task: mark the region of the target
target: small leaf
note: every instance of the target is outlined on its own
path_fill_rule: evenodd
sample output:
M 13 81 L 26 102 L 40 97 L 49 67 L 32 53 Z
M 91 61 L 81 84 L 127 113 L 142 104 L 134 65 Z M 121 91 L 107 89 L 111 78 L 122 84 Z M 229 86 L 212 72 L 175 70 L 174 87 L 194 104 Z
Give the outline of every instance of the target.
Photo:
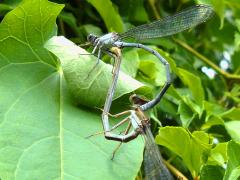
M 75 31 L 73 32 L 77 34 L 78 29 L 77 24 L 77 22 L 75 18 L 72 13 L 65 12 L 61 12 L 61 13 L 58 18 L 60 19 L 70 27 L 72 27 L 70 28 Z
M 216 165 L 220 165 L 218 166 L 224 167 L 226 162 L 227 162 L 227 143 L 221 143 L 217 144 L 212 150 L 211 148 L 211 153 L 208 159 L 208 160 L 207 164 Z
M 215 0 L 211 0 L 211 3 L 214 8 L 214 10 L 216 13 L 220 18 L 220 23 L 221 21 L 220 25 L 220 29 L 222 29 L 224 25 L 224 16 L 225 4 L 224 0 L 220 0 L 216 1 Z
M 240 130 L 239 132 L 240 126 L 240 121 L 228 121 L 230 122 L 225 122 L 225 126 L 227 131 L 233 140 L 238 141 L 240 142 Z
M 197 114 L 194 114 L 190 108 L 186 105 L 184 101 L 180 101 L 178 108 L 178 114 L 180 114 L 180 118 L 182 123 L 182 126 L 187 128 L 190 124 L 196 115 Z
M 202 114 L 202 108 L 197 104 L 193 102 L 195 101 L 191 100 L 188 96 L 182 96 L 182 99 L 195 114 L 196 112 L 199 116 L 200 118 Z
M 232 108 L 225 112 L 220 115 L 222 118 L 226 118 L 232 120 L 240 120 L 240 108 L 232 107 L 234 108 Z
M 160 109 L 165 112 L 172 115 L 172 116 L 176 117 L 176 113 L 177 111 L 178 105 L 175 104 L 165 98 L 163 98 L 160 103 Z
M 158 48 L 157 50 L 163 58 L 165 58 L 168 62 L 170 66 L 170 70 L 175 73 L 175 74 L 179 76 L 179 74 L 177 66 L 175 62 L 170 55 L 170 54 L 165 51 L 163 51 L 163 50 Z
M 176 104 L 180 103 L 177 101 L 182 100 L 182 97 L 178 91 L 178 89 L 177 89 L 172 86 L 170 86 L 167 92 L 169 92 L 167 94 L 171 95 L 172 102 L 173 100 L 175 103 Z
M 192 96 L 196 102 L 199 106 L 203 106 L 202 105 L 204 98 L 204 91 L 201 83 L 201 79 L 195 75 L 184 69 L 178 68 L 178 71 L 180 75 L 179 77 L 185 85 L 187 85 L 191 91 L 192 95 Z
M 217 0 L 219 1 L 211 0 L 195 0 L 200 4 L 205 4 L 212 5 L 214 9 L 214 10 L 216 13 L 220 18 L 221 26 L 220 24 L 220 28 L 221 30 L 224 25 L 224 16 L 225 4 L 224 0 Z
M 227 168 L 225 173 L 224 180 L 230 180 L 230 176 L 234 177 L 234 178 L 239 176 L 240 157 L 239 155 L 240 153 L 240 144 L 236 142 L 231 140 L 232 141 L 228 142 L 227 150 L 228 160 Z M 234 174 L 231 173 L 235 172 L 234 173 Z
M 140 50 L 138 51 L 140 59 L 139 70 L 139 75 L 136 79 L 140 79 L 145 82 L 151 84 L 155 86 L 162 86 L 165 84 L 166 80 L 166 73 L 164 65 L 163 65 L 157 57 L 146 51 Z M 158 50 L 154 46 L 150 48 L 152 48 Z
M 237 31 L 234 35 L 234 42 L 236 51 L 239 50 L 240 50 L 240 33 L 237 33 Z
M 239 32 L 240 32 L 240 19 L 237 19 L 235 20 L 236 26 L 237 27 Z
M 136 0 L 131 0 L 129 1 L 128 2 L 129 7 L 128 12 L 129 20 L 135 22 L 140 22 L 144 23 L 148 21 L 148 15 L 145 9 L 144 1 L 142 0 L 134 1 Z
M 202 167 L 200 176 L 200 180 L 222 180 L 222 179 L 224 175 L 224 168 L 220 167 L 221 166 L 206 165 Z
M 235 168 L 234 168 L 231 173 L 229 177 L 230 180 L 239 180 L 240 176 L 240 166 L 239 166 Z
M 211 115 L 207 120 L 208 121 L 204 124 L 203 125 L 201 128 L 203 129 L 207 129 L 211 127 L 212 126 L 220 125 L 224 125 L 224 120 L 220 117 L 215 115 Z
M 230 92 L 226 92 L 225 94 L 230 98 L 237 103 L 240 103 L 240 85 L 238 84 L 234 84 L 234 85 Z M 236 72 L 237 71 L 240 71 L 240 64 L 238 60 L 239 59 L 238 56 L 240 57 L 240 52 L 234 52 L 237 54 L 234 54 L 232 58 L 233 64 L 237 65 L 235 66 L 238 67 L 238 70 L 236 68 Z M 235 61 L 236 63 L 236 64 L 234 63 Z
M 86 0 L 94 6 L 99 13 L 103 19 L 106 25 L 109 32 L 113 31 L 118 32 L 123 32 L 123 23 L 120 16 L 114 7 L 111 1 L 109 0 Z
M 126 52 L 123 52 L 123 54 L 121 66 L 121 71 L 122 71 L 132 77 L 136 77 L 139 66 L 140 63 L 138 54 L 136 49 L 133 49 Z

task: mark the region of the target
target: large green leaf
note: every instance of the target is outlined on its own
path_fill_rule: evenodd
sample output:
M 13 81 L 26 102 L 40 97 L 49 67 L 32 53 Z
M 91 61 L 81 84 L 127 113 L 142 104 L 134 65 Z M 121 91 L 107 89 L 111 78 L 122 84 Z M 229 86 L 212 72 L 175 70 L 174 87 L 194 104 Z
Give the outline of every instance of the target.
M 225 109 L 221 106 L 217 104 L 206 101 L 204 101 L 204 108 L 206 112 L 206 120 L 207 122 L 209 118 L 214 115 L 216 116 L 220 116 L 220 115 L 224 110 Z
M 205 160 L 204 156 L 208 154 L 210 150 L 212 145 L 210 144 L 211 140 L 211 139 L 207 134 L 202 131 L 196 131 L 192 133 L 192 134 L 183 128 L 179 127 L 162 127 L 164 128 L 160 128 L 159 133 L 156 138 L 157 143 L 166 147 L 179 156 L 180 156 L 185 164 L 191 172 L 193 177 L 196 177 L 200 171 L 200 167 L 204 164 Z
M 75 44 L 63 37 L 54 37 L 49 40 L 45 46 L 48 50 L 55 54 L 60 60 L 65 79 L 66 79 L 70 90 L 75 96 L 75 101 L 83 105 L 93 107 L 100 107 L 104 104 L 108 89 L 111 83 L 112 79 L 112 69 L 113 67 L 100 61 L 97 67 L 91 72 L 92 68 L 96 65 L 96 57 L 91 55 L 85 55 L 89 53 L 88 52 L 75 45 Z M 114 99 L 123 95 L 124 94 L 131 92 L 142 86 L 142 84 L 121 72 L 120 71 L 120 75 L 117 86 L 117 89 L 114 95 Z
M 116 142 L 108 141 L 101 135 L 88 139 L 84 138 L 102 129 L 100 117 L 100 113 L 95 113 L 90 109 L 76 106 L 76 99 L 71 96 L 68 90 L 63 74 L 62 69 L 55 57 L 43 47 L 44 42 L 56 34 L 56 17 L 64 6 L 42 0 L 36 0 L 28 1 L 26 0 L 15 9 L 6 15 L 0 26 L 0 135 L 0 175 L 1 179 L 67 179 L 134 179 L 140 167 L 142 159 L 143 141 L 139 139 L 123 145 L 117 153 L 114 161 L 110 160 L 113 151 L 117 144 Z

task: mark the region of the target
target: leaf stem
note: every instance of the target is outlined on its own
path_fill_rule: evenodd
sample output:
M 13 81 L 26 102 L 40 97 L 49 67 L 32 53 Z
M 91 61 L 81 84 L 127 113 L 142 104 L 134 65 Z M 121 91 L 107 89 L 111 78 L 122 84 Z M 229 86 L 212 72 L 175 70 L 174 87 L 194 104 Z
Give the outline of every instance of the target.
M 156 19 L 160 19 L 160 15 L 157 10 L 155 4 L 155 0 L 148 0 L 149 5 L 150 3 L 151 9 L 152 9 L 154 14 L 156 18 Z
M 168 162 L 169 161 L 164 160 L 164 162 L 167 167 L 177 178 L 178 179 L 184 180 L 188 180 L 181 172 Z
M 65 32 L 64 24 L 62 19 L 60 17 L 59 19 L 59 23 L 62 35 L 65 36 L 66 33 Z
M 201 54 L 199 53 L 187 44 L 177 39 L 173 38 L 174 41 L 181 46 L 190 52 L 201 60 L 207 64 L 213 69 L 219 73 L 223 76 L 228 79 L 239 80 L 240 80 L 240 75 L 231 74 L 225 71 L 220 68 L 209 59 Z

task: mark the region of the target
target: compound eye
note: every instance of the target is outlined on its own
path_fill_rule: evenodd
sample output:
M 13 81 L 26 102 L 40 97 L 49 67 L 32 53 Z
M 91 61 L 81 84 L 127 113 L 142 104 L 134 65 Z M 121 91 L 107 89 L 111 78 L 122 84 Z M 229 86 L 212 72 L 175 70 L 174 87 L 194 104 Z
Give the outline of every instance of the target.
M 116 41 L 119 39 L 119 35 L 117 33 L 113 33 L 113 40 Z
M 90 34 L 87 36 L 87 40 L 90 42 L 93 42 L 96 38 L 96 36 L 92 34 Z

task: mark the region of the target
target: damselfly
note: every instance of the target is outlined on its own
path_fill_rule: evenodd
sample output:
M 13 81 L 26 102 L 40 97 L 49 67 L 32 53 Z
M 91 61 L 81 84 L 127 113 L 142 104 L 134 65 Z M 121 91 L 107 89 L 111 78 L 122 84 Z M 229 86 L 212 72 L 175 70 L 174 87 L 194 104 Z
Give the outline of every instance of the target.
M 96 65 L 97 65 L 101 56 L 102 52 L 106 52 L 112 56 L 115 54 L 110 51 L 114 47 L 121 49 L 127 47 L 132 47 L 141 48 L 151 53 L 156 56 L 165 67 L 166 75 L 166 81 L 164 85 L 161 90 L 154 99 L 139 106 L 139 107 L 143 112 L 153 107 L 160 102 L 161 99 L 171 84 L 170 69 L 168 62 L 155 50 L 148 47 L 142 44 L 138 43 L 134 43 L 124 42 L 123 40 L 127 38 L 133 38 L 139 40 L 153 38 L 157 38 L 172 35 L 190 28 L 195 26 L 208 20 L 213 14 L 213 10 L 211 6 L 207 5 L 196 5 L 180 12 L 172 16 L 169 16 L 159 20 L 133 28 L 121 34 L 115 33 L 115 32 L 104 35 L 100 37 L 91 34 L 88 36 L 88 40 L 94 47 L 92 54 L 94 54 L 98 49 L 98 57 Z M 136 137 L 137 133 L 134 131 L 125 135 L 118 135 L 111 133 L 112 129 L 116 128 L 116 125 L 112 128 L 110 128 L 108 117 L 108 114 L 110 109 L 112 98 L 113 93 L 116 86 L 118 74 L 120 69 L 121 58 L 116 58 L 116 64 L 114 70 L 113 77 L 114 81 L 108 92 L 108 96 L 105 102 L 104 111 L 103 109 L 102 119 L 105 137 L 109 139 L 126 142 Z M 117 125 L 121 125 L 119 122 Z

